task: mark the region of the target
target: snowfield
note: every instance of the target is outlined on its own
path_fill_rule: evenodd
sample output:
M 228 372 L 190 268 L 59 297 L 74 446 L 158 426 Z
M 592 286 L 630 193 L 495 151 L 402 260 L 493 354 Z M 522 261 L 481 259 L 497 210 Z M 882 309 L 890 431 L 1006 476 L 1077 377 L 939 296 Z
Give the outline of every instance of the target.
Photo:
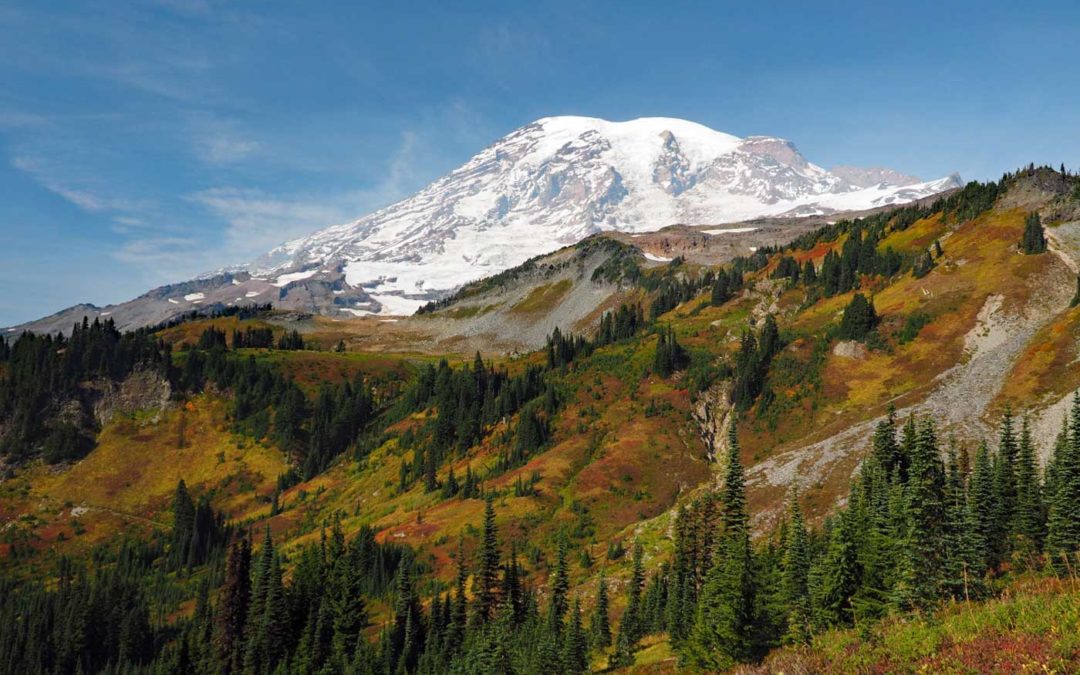
M 685 120 L 658 117 L 619 122 L 583 117 L 547 117 L 514 131 L 413 196 L 353 222 L 337 225 L 286 243 L 245 267 L 256 278 L 269 278 L 278 288 L 310 277 L 320 270 L 343 268 L 347 285 L 371 293 L 384 314 L 405 314 L 463 284 L 499 272 L 600 231 L 647 232 L 674 224 L 737 222 L 769 215 L 814 215 L 907 202 L 958 186 L 957 176 L 924 183 L 884 168 L 862 173 L 848 166 L 840 176 L 808 162 L 788 140 L 762 136 L 740 138 Z M 754 228 L 705 229 L 708 234 L 734 235 Z M 865 187 L 867 175 L 897 180 Z

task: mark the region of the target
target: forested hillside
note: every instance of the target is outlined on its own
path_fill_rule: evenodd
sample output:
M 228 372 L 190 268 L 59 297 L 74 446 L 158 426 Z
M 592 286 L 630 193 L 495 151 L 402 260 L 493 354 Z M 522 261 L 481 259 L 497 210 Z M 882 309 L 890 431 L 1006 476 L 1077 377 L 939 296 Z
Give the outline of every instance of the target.
M 722 670 L 731 669 L 938 671 L 953 658 L 977 671 L 1038 666 L 1065 673 L 1080 666 L 1075 585 L 1080 553 L 1080 368 L 1077 360 L 1080 179 L 1064 170 L 1030 166 L 990 184 L 973 183 L 937 200 L 836 222 L 723 265 L 645 259 L 631 244 L 596 241 L 561 254 L 590 273 L 544 277 L 504 311 L 482 310 L 491 290 L 538 272 L 529 266 L 430 306 L 419 321 L 468 310 L 535 328 L 539 310 L 575 299 L 575 323 L 550 326 L 542 349 L 526 353 L 463 350 L 436 350 L 402 326 L 397 351 L 366 351 L 348 322 L 321 322 L 264 307 L 244 315 L 194 316 L 157 328 L 122 334 L 109 322 L 82 322 L 68 337 L 25 335 L 0 340 L 0 665 L 3 672 L 442 673 Z M 916 640 L 919 625 L 935 650 L 879 650 L 883 641 Z M 1041 601 L 1055 619 L 1048 636 L 1032 608 Z M 999 662 L 976 661 L 974 644 L 1004 654 Z

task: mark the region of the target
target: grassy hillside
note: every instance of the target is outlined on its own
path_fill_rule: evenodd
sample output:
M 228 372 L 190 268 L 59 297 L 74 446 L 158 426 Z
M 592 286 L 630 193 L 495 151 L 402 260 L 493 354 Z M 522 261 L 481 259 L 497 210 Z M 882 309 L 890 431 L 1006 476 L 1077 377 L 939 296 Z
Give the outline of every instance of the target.
M 834 630 L 815 637 L 812 644 L 806 647 L 780 649 L 766 658 L 760 667 L 737 669 L 743 673 L 801 673 L 824 672 L 849 673 L 944 673 L 1033 672 L 1060 673 L 1075 672 L 1080 666 L 1080 589 L 1075 579 L 1022 578 L 1007 588 L 1000 598 L 978 603 L 956 603 L 929 616 L 901 617 L 861 629 Z

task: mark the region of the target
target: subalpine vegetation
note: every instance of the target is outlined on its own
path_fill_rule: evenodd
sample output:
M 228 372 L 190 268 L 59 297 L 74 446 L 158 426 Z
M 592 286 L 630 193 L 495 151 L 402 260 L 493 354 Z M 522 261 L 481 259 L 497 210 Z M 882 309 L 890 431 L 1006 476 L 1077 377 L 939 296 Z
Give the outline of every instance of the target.
M 515 545 L 500 539 L 493 494 L 487 494 L 484 517 L 476 540 L 458 542 L 456 580 L 449 586 L 435 580 L 412 550 L 378 543 L 366 527 L 348 542 L 336 520 L 318 542 L 284 555 L 267 531 L 256 546 L 248 534 L 227 526 L 201 501 L 197 507 L 182 483 L 176 490 L 173 531 L 145 543 L 131 542 L 96 553 L 92 572 L 67 558 L 58 562 L 56 584 L 6 582 L 0 613 L 0 660 L 6 672 L 193 672 L 492 673 L 586 672 L 598 652 L 606 653 L 611 666 L 633 665 L 637 646 L 648 634 L 667 633 L 682 663 L 710 671 L 757 660 L 776 645 L 807 642 L 818 632 L 841 626 L 866 626 L 888 615 L 929 612 L 949 601 L 990 598 L 1017 569 L 1052 575 L 1068 574 L 1080 561 L 1080 395 L 1042 476 L 1039 472 L 1028 426 L 1005 413 L 994 451 L 983 443 L 972 458 L 950 446 L 943 452 L 932 420 L 909 419 L 901 426 L 892 413 L 876 427 L 870 451 L 843 507 L 818 530 L 808 530 L 795 492 L 791 497 L 788 517 L 774 533 L 755 542 L 751 537 L 740 450 L 733 428 L 729 436 L 723 487 L 680 509 L 675 522 L 673 559 L 648 574 L 640 545 L 634 549 L 623 614 L 615 621 L 606 579 L 589 598 L 570 591 L 568 543 L 560 539 L 542 593 Z M 198 577 L 198 602 L 190 615 L 171 623 L 160 619 L 181 597 L 177 584 Z M 392 607 L 387 619 L 373 624 L 372 602 Z
M 636 268 L 637 253 L 621 249 L 611 273 L 638 286 L 635 301 L 603 316 L 594 337 L 554 331 L 541 353 L 495 364 L 480 358 L 412 367 L 411 380 L 388 383 L 369 375 L 305 388 L 277 365 L 308 354 L 257 355 L 237 350 L 305 347 L 299 335 L 275 336 L 254 325 L 230 334 L 211 328 L 178 354 L 164 349 L 149 332 L 144 353 L 120 340 L 103 356 L 80 360 L 72 379 L 57 379 L 53 394 L 69 392 L 82 381 L 109 376 L 119 382 L 136 367 L 158 367 L 180 399 L 201 393 L 227 401 L 227 428 L 286 450 L 295 468 L 279 480 L 279 490 L 322 473 L 345 457 L 325 483 L 360 476 L 369 451 L 391 460 L 390 479 L 378 484 L 399 498 L 476 513 L 431 550 L 394 545 L 365 526 L 350 538 L 329 511 L 290 504 L 271 532 L 248 521 L 229 523 L 209 505 L 219 496 L 178 486 L 168 515 L 151 535 L 98 547 L 88 558 L 45 559 L 26 546 L 8 548 L 10 560 L 36 566 L 34 583 L 15 573 L 0 582 L 0 670 L 7 672 L 349 672 L 372 673 L 574 672 L 635 664 L 644 645 L 665 642 L 683 666 L 712 670 L 758 660 L 777 646 L 811 644 L 821 633 L 849 627 L 859 631 L 891 618 L 926 617 L 953 601 L 993 599 L 1019 574 L 1069 577 L 1080 563 L 1080 404 L 1076 405 L 1044 472 L 1039 470 L 1027 423 L 1005 415 L 997 440 L 976 450 L 941 442 L 932 420 L 886 418 L 867 441 L 872 447 L 841 507 L 819 527 L 809 527 L 794 489 L 786 518 L 777 528 L 752 534 L 737 437 L 732 430 L 719 470 L 723 487 L 682 498 L 669 542 L 611 540 L 606 551 L 587 545 L 602 515 L 529 468 L 498 484 L 497 476 L 525 465 L 573 434 L 569 412 L 584 413 L 574 400 L 576 380 L 597 374 L 591 393 L 600 402 L 606 367 L 623 370 L 643 417 L 671 421 L 671 403 L 656 392 L 698 393 L 726 379 L 736 416 L 754 425 L 782 406 L 787 385 L 813 374 L 813 363 L 839 338 L 873 343 L 879 330 L 902 346 L 932 319 L 923 313 L 878 316 L 872 296 L 898 275 L 929 275 L 943 254 L 940 241 L 894 254 L 880 242 L 925 217 L 964 220 L 988 208 L 1004 186 L 974 184 L 939 202 L 830 226 L 806 241 L 833 249 L 828 271 L 803 258 L 805 249 L 764 250 L 711 271 L 680 263 L 644 270 Z M 829 295 L 850 294 L 812 333 L 759 313 L 736 347 L 708 352 L 683 321 L 701 311 L 728 318 L 708 305 L 742 305 L 762 283 L 794 292 L 804 310 Z M 13 387 L 17 370 L 53 377 L 75 353 L 62 337 L 0 341 L 0 385 Z M 543 545 L 521 535 L 527 521 L 514 497 L 568 501 L 566 522 Z M 40 434 L 26 447 L 26 457 L 43 450 Z M 52 340 L 49 350 L 30 351 L 32 340 Z M 37 420 L 51 431 L 55 415 Z
M 85 319 L 74 326 L 70 337 L 24 333 L 10 344 L 3 340 L 0 359 L 6 366 L 0 381 L 0 418 L 5 421 L 5 432 L 0 440 L 0 456 L 6 455 L 17 460 L 39 451 L 48 461 L 57 462 L 79 457 L 93 447 L 93 437 L 81 422 L 88 413 L 78 394 L 80 385 L 88 380 L 99 379 L 113 382 L 121 380 L 140 367 L 167 376 L 171 367 L 170 348 L 147 329 L 121 334 L 111 320 L 89 322 Z M 66 401 L 73 401 L 73 407 L 65 416 L 57 413 Z

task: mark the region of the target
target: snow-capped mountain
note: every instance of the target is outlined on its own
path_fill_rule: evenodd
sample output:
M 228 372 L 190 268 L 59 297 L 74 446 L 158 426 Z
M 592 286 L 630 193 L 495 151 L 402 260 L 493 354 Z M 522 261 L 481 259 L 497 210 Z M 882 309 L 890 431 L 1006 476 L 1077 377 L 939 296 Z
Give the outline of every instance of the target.
M 43 332 L 67 330 L 84 316 L 113 318 L 122 329 L 153 325 L 190 311 L 219 306 L 271 303 L 277 308 L 336 315 L 405 314 L 461 285 L 504 270 L 605 229 L 643 233 L 674 224 L 712 225 L 766 216 L 821 215 L 910 202 L 960 185 L 957 175 L 926 183 L 889 169 L 840 167 L 831 172 L 807 161 L 789 140 L 760 136 L 740 138 L 680 119 L 646 118 L 619 123 L 584 117 L 549 117 L 529 124 L 496 141 L 464 164 L 411 197 L 350 223 L 333 226 L 280 246 L 254 262 L 152 290 L 128 302 L 101 308 L 82 304 L 8 331 L 27 329 Z
M 351 223 L 330 227 L 277 248 L 245 268 L 255 277 L 276 278 L 278 284 L 343 270 L 347 286 L 365 291 L 370 300 L 351 309 L 355 312 L 411 313 L 419 304 L 466 282 L 497 272 L 601 230 L 646 231 L 673 224 L 713 224 L 769 215 L 811 215 L 909 202 L 959 185 L 957 176 L 924 183 L 887 169 L 859 170 L 847 166 L 834 174 L 807 161 L 789 140 L 759 136 L 740 138 L 680 119 L 644 118 L 620 123 L 585 117 L 552 117 L 539 120 L 503 137 L 458 168 L 411 197 Z

